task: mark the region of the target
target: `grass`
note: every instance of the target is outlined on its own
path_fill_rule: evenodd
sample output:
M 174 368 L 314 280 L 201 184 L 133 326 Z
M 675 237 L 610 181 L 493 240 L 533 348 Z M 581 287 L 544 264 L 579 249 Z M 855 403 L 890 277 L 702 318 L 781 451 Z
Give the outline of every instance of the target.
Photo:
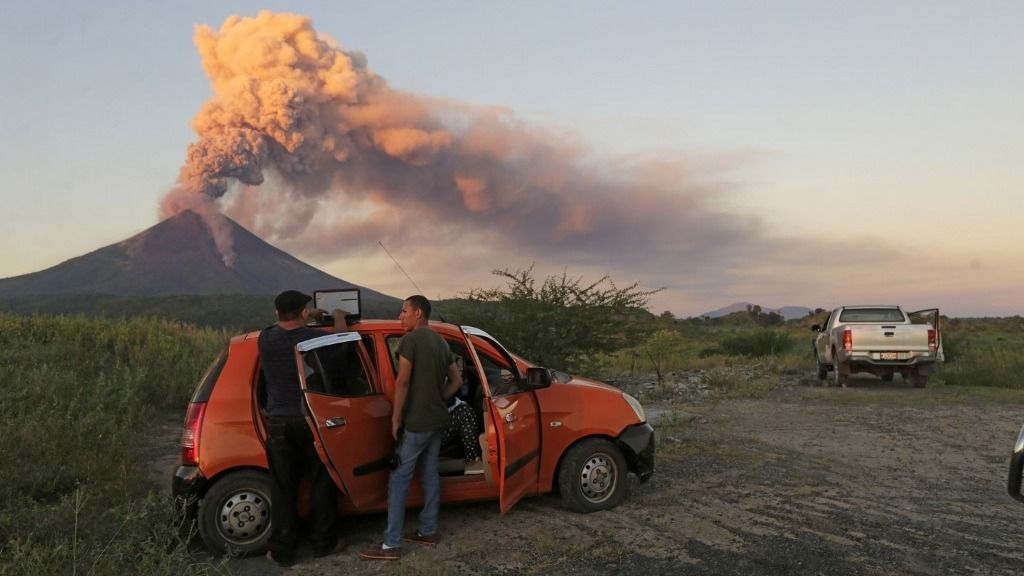
M 110 320 L 79 317 L 24 317 L 0 315 L 0 453 L 5 454 L 0 469 L 0 574 L 222 574 L 223 567 L 193 561 L 177 531 L 176 518 L 168 493 L 149 488 L 145 460 L 141 455 L 152 421 L 165 421 L 167 413 L 181 413 L 200 374 L 226 343 L 227 334 L 154 319 Z

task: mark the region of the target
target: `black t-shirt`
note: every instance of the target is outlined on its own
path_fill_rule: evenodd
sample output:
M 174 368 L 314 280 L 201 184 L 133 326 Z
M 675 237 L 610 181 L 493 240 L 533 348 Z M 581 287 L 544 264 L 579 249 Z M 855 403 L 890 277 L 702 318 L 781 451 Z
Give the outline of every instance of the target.
M 302 393 L 296 365 L 294 348 L 300 342 L 325 335 L 323 331 L 303 326 L 292 330 L 286 330 L 275 324 L 261 332 L 258 339 L 258 346 L 261 364 L 266 383 L 267 397 L 266 411 L 269 416 L 302 416 Z

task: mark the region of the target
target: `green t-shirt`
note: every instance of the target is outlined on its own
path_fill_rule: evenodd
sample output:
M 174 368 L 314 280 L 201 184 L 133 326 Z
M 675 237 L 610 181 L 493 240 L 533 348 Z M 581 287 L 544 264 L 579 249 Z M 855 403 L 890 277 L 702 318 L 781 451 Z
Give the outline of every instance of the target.
M 415 432 L 426 432 L 443 430 L 447 427 L 449 415 L 443 393 L 446 383 L 447 370 L 454 360 L 447 342 L 439 335 L 427 327 L 419 327 L 403 335 L 398 347 L 398 354 L 412 363 L 412 372 L 409 384 L 404 408 L 403 423 L 406 429 Z

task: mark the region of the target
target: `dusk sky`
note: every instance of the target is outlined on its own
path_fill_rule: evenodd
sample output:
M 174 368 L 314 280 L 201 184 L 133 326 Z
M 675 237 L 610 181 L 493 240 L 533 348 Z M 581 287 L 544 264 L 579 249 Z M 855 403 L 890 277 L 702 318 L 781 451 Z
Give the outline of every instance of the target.
M 650 309 L 691 316 L 742 300 L 770 307 L 878 303 L 940 309 L 954 316 L 1000 316 L 1024 313 L 1024 2 L 520 2 L 505 4 L 454 2 L 100 2 L 20 2 L 6 6 L 0 29 L 0 169 L 4 250 L 0 251 L 0 278 L 38 271 L 152 227 L 195 188 L 178 179 L 183 166 L 235 145 L 233 130 L 276 114 L 265 98 L 253 109 L 252 95 L 284 90 L 302 110 L 302 134 L 278 134 L 260 160 L 263 183 L 229 181 L 224 196 L 207 202 L 277 246 L 335 276 L 401 297 L 416 291 L 377 243 L 384 243 L 429 298 L 446 297 L 499 283 L 491 269 L 536 267 L 537 276 L 562 272 L 664 290 L 652 298 Z M 281 79 L 282 54 L 293 55 L 281 30 L 301 31 L 317 41 L 299 41 L 296 50 L 314 52 L 297 89 Z M 324 121 L 313 135 L 308 118 Z

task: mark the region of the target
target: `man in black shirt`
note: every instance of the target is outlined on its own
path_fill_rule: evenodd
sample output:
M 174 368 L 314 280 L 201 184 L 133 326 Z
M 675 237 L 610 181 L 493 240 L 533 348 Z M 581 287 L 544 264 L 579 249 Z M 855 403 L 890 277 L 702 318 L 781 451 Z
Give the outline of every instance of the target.
M 272 530 L 267 558 L 276 565 L 289 566 L 294 563 L 298 524 L 295 510 L 299 483 L 304 476 L 310 480 L 310 538 L 315 556 L 321 557 L 333 552 L 339 543 L 333 529 L 337 511 L 336 489 L 316 451 L 311 433 L 302 411 L 303 398 L 295 358 L 295 346 L 300 342 L 324 335 L 324 331 L 306 326 L 310 314 L 324 312 L 310 310 L 307 306 L 312 297 L 294 290 L 288 290 L 275 297 L 275 306 L 278 322 L 262 331 L 257 342 L 267 391 L 267 428 L 266 451 L 271 478 Z M 347 331 L 343 311 L 333 310 L 335 332 Z

